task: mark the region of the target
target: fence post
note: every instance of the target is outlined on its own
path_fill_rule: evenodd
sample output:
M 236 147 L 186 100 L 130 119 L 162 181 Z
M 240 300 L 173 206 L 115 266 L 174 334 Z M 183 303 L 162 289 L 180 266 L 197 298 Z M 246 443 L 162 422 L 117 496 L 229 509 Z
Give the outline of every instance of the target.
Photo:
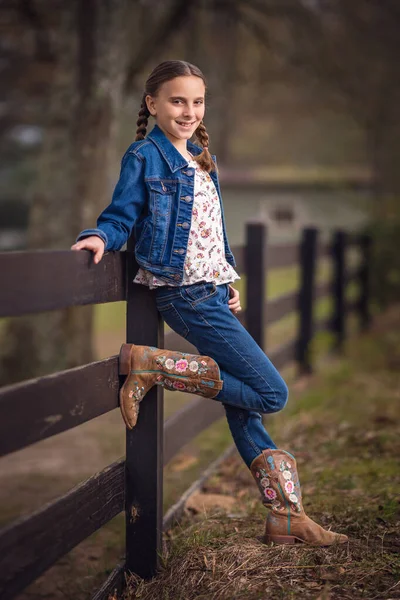
M 336 335 L 336 339 L 334 345 L 334 349 L 339 351 L 342 349 L 346 333 L 345 329 L 346 301 L 345 294 L 346 282 L 345 278 L 346 274 L 345 261 L 346 235 L 344 231 L 337 230 L 334 234 L 332 248 L 333 272 L 333 307 L 332 330 Z
M 131 430 L 126 430 L 125 506 L 126 514 L 126 569 L 146 579 L 152 577 L 157 571 L 159 564 L 159 555 L 162 551 L 163 491 L 163 389 L 159 386 L 154 386 L 140 405 L 140 413 L 137 425 Z M 127 343 L 164 347 L 163 323 L 156 309 L 154 293 L 144 286 L 132 283 L 137 269 L 137 264 L 134 258 L 134 240 L 132 236 L 128 242 L 127 259 Z
M 255 221 L 246 223 L 245 269 L 246 279 L 246 328 L 250 334 L 260 347 L 264 350 L 265 318 L 265 306 L 266 300 L 265 293 L 267 273 L 266 251 L 267 247 L 267 228 L 263 222 Z
M 299 313 L 299 329 L 297 345 L 297 360 L 299 364 L 299 370 L 301 374 L 311 373 L 312 369 L 310 353 L 310 345 L 313 335 L 313 298 L 316 264 L 317 240 L 318 232 L 316 228 L 304 228 L 299 249 L 300 273 L 300 283 L 298 309 Z
M 372 239 L 368 234 L 363 234 L 360 238 L 360 248 L 362 256 L 362 261 L 359 275 L 360 293 L 358 311 L 359 309 L 360 326 L 361 330 L 365 330 L 369 328 L 371 322 L 371 318 L 369 302 L 370 290 L 369 291 L 370 279 L 371 251 Z

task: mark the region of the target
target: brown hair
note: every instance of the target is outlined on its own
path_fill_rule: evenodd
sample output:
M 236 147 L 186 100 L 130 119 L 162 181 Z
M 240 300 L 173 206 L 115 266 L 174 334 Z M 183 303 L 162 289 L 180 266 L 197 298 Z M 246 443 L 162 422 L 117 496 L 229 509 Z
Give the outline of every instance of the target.
M 150 114 L 145 99 L 147 95 L 155 97 L 159 89 L 162 84 L 177 77 L 194 75 L 201 78 L 206 87 L 205 78 L 199 68 L 187 62 L 175 60 L 173 61 L 164 61 L 154 68 L 147 80 L 145 84 L 145 90 L 142 99 L 141 107 L 138 114 L 137 129 L 135 141 L 137 141 L 145 139 L 147 129 L 148 121 Z M 204 170 L 208 172 L 218 170 L 212 158 L 208 148 L 209 142 L 209 137 L 203 120 L 194 132 L 196 137 L 203 150 L 199 155 L 193 158 L 200 166 Z

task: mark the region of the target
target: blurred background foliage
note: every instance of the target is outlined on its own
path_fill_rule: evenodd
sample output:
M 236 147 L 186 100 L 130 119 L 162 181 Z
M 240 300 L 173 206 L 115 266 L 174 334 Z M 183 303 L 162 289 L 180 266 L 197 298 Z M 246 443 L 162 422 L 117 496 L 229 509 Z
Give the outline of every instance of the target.
M 366 224 L 375 238 L 373 286 L 377 303 L 386 304 L 399 299 L 400 271 L 398 245 L 400 193 L 399 54 L 400 8 L 396 0 L 199 0 L 195 3 L 179 0 L 107 0 L 72 0 L 67 3 L 57 0 L 3 0 L 0 9 L 2 83 L 0 111 L 0 249 L 68 249 L 81 229 L 95 224 L 96 216 L 109 201 L 118 175 L 120 156 L 135 137 L 137 115 L 144 82 L 153 67 L 162 60 L 179 58 L 197 64 L 208 80 L 206 123 L 221 172 L 229 233 L 232 243 L 241 243 L 245 219 L 259 214 L 269 219 L 273 239 L 296 238 L 302 225 L 317 223 L 326 233 L 334 226 L 359 228 Z M 78 307 L 43 315 L 4 320 L 1 324 L 0 380 L 2 384 L 90 362 L 98 356 L 95 345 L 96 307 Z M 304 182 L 297 193 L 271 193 L 269 182 Z M 279 206 L 289 207 L 294 217 L 285 229 L 270 217 Z M 248 190 L 237 190 L 229 182 L 230 173 L 250 172 Z M 316 195 L 312 188 L 314 182 L 336 182 L 336 192 Z

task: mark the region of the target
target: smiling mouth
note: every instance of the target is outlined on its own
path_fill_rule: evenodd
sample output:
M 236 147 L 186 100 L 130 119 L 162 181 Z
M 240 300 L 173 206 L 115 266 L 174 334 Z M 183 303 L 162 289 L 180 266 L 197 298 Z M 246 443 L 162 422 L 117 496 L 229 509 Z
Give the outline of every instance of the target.
M 189 128 L 195 124 L 196 122 L 197 121 L 191 122 L 184 122 L 176 121 L 178 125 L 183 126 L 181 127 Z

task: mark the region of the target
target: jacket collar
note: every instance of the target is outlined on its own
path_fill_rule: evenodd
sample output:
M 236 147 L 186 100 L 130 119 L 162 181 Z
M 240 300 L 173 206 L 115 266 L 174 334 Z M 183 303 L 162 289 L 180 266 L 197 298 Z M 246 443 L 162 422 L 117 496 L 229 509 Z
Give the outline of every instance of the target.
M 175 147 L 166 136 L 157 124 L 156 124 L 150 133 L 145 137 L 156 145 L 172 172 L 174 172 L 188 165 L 187 161 L 179 151 Z M 196 155 L 200 154 L 203 149 L 189 141 L 187 143 L 187 147 L 191 154 Z

